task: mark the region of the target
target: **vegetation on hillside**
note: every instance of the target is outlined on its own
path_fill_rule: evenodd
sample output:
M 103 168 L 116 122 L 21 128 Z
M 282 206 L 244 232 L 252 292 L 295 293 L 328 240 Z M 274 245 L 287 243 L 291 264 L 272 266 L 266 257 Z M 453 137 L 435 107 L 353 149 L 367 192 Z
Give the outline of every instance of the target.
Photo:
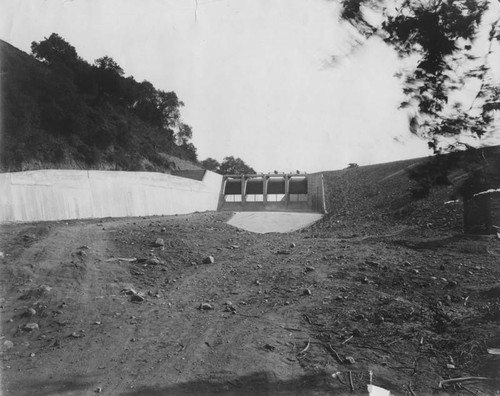
M 210 157 L 201 162 L 201 164 L 205 169 L 213 171 L 221 174 L 228 175 L 256 174 L 256 171 L 248 165 L 240 158 L 236 158 L 233 156 L 228 156 L 223 159 L 222 163 L 220 163 L 216 160 Z
M 49 38 L 31 44 L 33 58 L 0 40 L 2 99 L 2 137 L 0 157 L 1 171 L 12 171 L 52 167 L 65 168 L 91 168 L 129 170 L 167 171 L 176 166 L 168 159 L 173 156 L 193 162 L 197 161 L 196 147 L 190 142 L 193 130 L 181 120 L 180 109 L 184 105 L 174 92 L 167 92 L 157 89 L 148 81 L 138 82 L 131 76 L 125 78 L 123 69 L 109 56 L 103 56 L 91 64 L 79 57 L 74 47 L 54 32 Z

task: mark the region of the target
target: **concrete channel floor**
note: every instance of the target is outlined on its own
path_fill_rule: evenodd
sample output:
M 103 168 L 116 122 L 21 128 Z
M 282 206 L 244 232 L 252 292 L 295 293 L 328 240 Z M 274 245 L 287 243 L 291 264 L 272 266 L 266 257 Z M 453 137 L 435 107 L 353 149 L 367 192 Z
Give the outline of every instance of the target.
M 236 212 L 228 221 L 229 224 L 235 227 L 256 233 L 268 233 L 272 232 L 285 233 L 295 231 L 311 225 L 322 218 L 322 214 L 318 213 L 290 212 Z

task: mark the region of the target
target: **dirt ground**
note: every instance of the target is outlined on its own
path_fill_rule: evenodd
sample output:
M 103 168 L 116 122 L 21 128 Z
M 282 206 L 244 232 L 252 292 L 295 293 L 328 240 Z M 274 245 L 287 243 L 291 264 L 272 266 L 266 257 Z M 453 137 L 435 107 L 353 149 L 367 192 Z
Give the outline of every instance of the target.
M 286 234 L 254 234 L 225 224 L 230 214 L 209 212 L 178 216 L 5 225 L 0 229 L 1 321 L 2 395 L 211 395 L 305 395 L 366 394 L 371 372 L 374 384 L 399 395 L 454 394 L 493 394 L 500 389 L 498 381 L 467 381 L 439 384 L 441 380 L 469 376 L 500 377 L 500 356 L 488 354 L 487 348 L 500 348 L 500 239 L 492 237 L 467 237 L 455 231 L 399 223 L 370 234 L 369 227 L 362 232 L 331 217 L 308 229 Z

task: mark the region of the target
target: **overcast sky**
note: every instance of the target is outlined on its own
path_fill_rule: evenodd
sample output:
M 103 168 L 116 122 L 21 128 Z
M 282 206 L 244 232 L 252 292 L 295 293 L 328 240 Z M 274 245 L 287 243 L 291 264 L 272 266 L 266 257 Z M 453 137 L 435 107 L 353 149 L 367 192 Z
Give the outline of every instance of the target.
M 183 121 L 193 127 L 193 138 L 200 160 L 210 156 L 220 161 L 230 155 L 241 157 L 257 171 L 317 171 L 343 168 L 352 162 L 362 165 L 430 155 L 426 142 L 412 137 L 408 130 L 406 113 L 396 110 L 401 98 L 400 82 L 393 76 L 399 66 L 396 55 L 382 43 L 374 41 L 349 54 L 351 38 L 346 27 L 339 24 L 335 2 L 319 0 L 120 0 L 1 0 L 0 5 L 0 38 L 29 53 L 30 44 L 56 32 L 74 46 L 81 57 L 91 63 L 98 57 L 109 54 L 129 74 L 139 81 L 148 80 L 159 89 L 176 92 L 185 105 L 181 112 Z M 333 65 L 329 61 L 333 55 L 341 60 Z

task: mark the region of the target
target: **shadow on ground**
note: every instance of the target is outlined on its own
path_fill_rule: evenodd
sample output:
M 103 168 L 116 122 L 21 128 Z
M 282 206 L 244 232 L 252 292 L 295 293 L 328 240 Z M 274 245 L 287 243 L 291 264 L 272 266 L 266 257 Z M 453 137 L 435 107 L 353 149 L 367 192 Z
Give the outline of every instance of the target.
M 163 395 L 324 395 L 331 394 L 335 389 L 330 375 L 326 373 L 320 373 L 312 375 L 302 376 L 293 380 L 281 381 L 277 380 L 273 374 L 268 372 L 257 372 L 250 375 L 223 382 L 214 382 L 207 380 L 201 380 L 161 387 L 162 386 L 149 386 L 130 390 L 122 395 L 127 396 L 131 396 L 148 395 L 152 396 Z
M 3 389 L 4 395 L 30 395 L 45 396 L 69 394 L 80 394 L 79 392 L 87 391 L 93 387 L 94 381 L 87 376 L 79 375 L 70 378 L 39 380 L 32 379 L 13 384 L 9 388 L 11 389 Z

